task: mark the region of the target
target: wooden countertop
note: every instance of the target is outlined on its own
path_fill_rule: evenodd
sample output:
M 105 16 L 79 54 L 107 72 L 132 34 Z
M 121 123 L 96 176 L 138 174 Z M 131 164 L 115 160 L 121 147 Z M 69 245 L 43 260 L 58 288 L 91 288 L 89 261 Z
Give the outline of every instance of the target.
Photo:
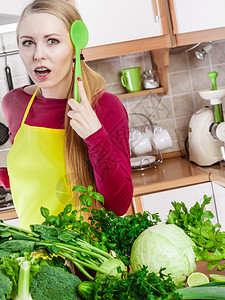
M 223 185 L 225 188 L 225 166 L 221 168 L 219 164 L 216 164 L 216 165 L 208 167 L 197 167 L 202 171 L 208 173 L 210 177 L 210 181 L 214 181 L 221 185 Z
M 149 169 L 141 171 L 136 171 L 132 172 L 132 177 L 134 188 L 134 196 L 138 196 L 149 193 L 158 192 L 165 190 L 182 187 L 195 184 L 206 182 L 210 181 L 209 173 L 202 171 L 201 168 L 191 163 L 187 160 L 179 157 L 172 158 L 166 159 L 155 169 Z

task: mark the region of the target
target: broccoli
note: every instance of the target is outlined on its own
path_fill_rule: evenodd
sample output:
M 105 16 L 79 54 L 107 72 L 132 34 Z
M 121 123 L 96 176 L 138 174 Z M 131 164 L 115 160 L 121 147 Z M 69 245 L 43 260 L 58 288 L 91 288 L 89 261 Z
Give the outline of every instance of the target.
M 0 300 L 4 300 L 8 299 L 5 297 L 11 294 L 13 285 L 10 279 L 5 275 L 1 269 L 0 267 Z
M 33 299 L 34 300 L 74 300 L 83 299 L 79 295 L 77 289 L 78 286 L 81 281 L 78 277 L 74 275 L 59 267 L 47 266 L 42 268 L 40 272 L 33 278 L 30 289 L 30 293 Z

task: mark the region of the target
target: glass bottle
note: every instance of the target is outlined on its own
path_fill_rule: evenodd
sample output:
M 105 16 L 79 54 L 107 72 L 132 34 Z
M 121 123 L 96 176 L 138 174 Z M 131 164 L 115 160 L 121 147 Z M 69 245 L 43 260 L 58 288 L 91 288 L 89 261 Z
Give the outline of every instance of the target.
M 155 70 L 145 70 L 143 73 L 143 85 L 144 89 L 153 89 L 159 87 L 159 76 L 157 71 Z

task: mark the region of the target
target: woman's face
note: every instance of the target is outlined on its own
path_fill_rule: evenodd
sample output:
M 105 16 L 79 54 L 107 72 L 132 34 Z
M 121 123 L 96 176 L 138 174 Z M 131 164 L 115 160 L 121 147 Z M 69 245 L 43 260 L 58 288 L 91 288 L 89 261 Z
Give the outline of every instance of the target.
M 18 30 L 18 39 L 20 56 L 24 64 L 29 75 L 35 84 L 41 88 L 43 96 L 47 98 L 67 98 L 72 78 L 73 55 L 74 53 L 73 47 L 71 42 L 69 32 L 65 24 L 62 20 L 51 14 L 45 13 L 34 13 L 28 15 L 20 22 Z

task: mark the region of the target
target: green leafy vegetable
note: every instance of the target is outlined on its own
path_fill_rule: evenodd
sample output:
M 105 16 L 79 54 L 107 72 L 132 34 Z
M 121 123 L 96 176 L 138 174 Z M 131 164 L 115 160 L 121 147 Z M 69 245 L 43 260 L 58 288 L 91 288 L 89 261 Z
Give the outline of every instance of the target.
M 50 266 L 47 266 L 42 268 L 40 272 L 33 278 L 31 285 L 30 292 L 33 300 L 77 300 L 82 298 L 78 295 L 77 288 L 78 284 L 82 281 L 76 276 L 67 272 L 62 268 Z
M 219 230 L 221 226 L 219 223 L 213 224 L 211 220 L 214 216 L 212 212 L 206 210 L 206 205 L 210 203 L 211 197 L 204 195 L 202 204 L 201 205 L 197 202 L 189 211 L 183 202 L 179 203 L 173 201 L 172 204 L 175 210 L 170 210 L 168 215 L 167 224 L 174 224 L 178 226 L 184 230 L 191 238 L 195 244 L 194 250 L 196 255 L 196 261 L 204 261 L 208 262 L 207 268 L 211 270 L 216 266 L 219 271 L 225 269 L 225 262 L 221 266 L 221 261 L 225 259 L 225 232 Z
M 94 246 L 84 240 L 80 239 L 76 231 L 43 225 L 31 225 L 32 231 L 24 231 L 20 228 L 8 225 L 3 222 L 0 222 L 0 238 L 2 233 L 4 237 L 7 232 L 7 239 L 2 240 L 0 239 L 0 249 L 6 251 L 24 253 L 29 249 L 29 252 L 39 249 L 46 249 L 49 254 L 56 254 L 68 259 L 88 278 L 92 280 L 94 279 L 92 275 L 89 271 L 91 270 L 107 273 L 107 271 L 101 268 L 102 263 L 113 258 L 109 253 Z
M 181 229 L 179 227 L 172 224 L 159 224 L 145 230 L 135 241 L 132 247 L 131 256 L 131 267 L 134 272 L 139 270 L 143 265 L 147 267 L 149 271 L 158 274 L 161 267 L 165 268 L 166 274 L 170 274 L 176 285 L 177 285 L 185 281 L 186 277 L 196 270 L 195 255 L 193 248 L 194 244 L 188 235 Z
M 6 276 L 3 268 L 1 266 L 0 271 L 0 300 L 6 300 L 8 298 L 12 291 L 12 287 L 13 285 L 10 279 Z
M 93 288 L 94 297 L 91 299 L 95 300 L 106 299 L 104 300 L 113 299 L 113 300 L 120 299 L 148 299 L 152 300 L 161 299 L 172 299 L 176 300 L 181 299 L 179 295 L 176 291 L 176 287 L 172 280 L 170 276 L 164 274 L 164 269 L 161 269 L 158 275 L 154 273 L 148 273 L 147 267 L 143 267 L 143 268 L 136 272 L 132 273 L 128 273 L 121 271 L 121 278 L 108 277 L 104 283 L 100 282 L 101 283 L 97 282 L 96 287 Z

